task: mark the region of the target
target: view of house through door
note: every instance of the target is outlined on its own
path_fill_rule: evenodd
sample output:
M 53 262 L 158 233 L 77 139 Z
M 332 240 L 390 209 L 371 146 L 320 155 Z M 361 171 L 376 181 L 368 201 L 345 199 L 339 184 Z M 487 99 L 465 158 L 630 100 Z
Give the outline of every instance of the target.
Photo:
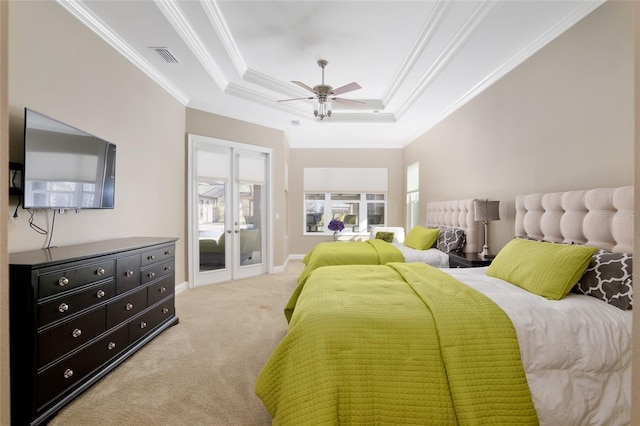
M 189 142 L 190 148 L 189 233 L 192 237 L 189 246 L 190 282 L 195 286 L 231 280 L 261 274 L 267 272 L 268 247 L 265 243 L 268 227 L 268 184 L 270 153 L 262 148 L 228 142 L 200 136 L 190 135 Z

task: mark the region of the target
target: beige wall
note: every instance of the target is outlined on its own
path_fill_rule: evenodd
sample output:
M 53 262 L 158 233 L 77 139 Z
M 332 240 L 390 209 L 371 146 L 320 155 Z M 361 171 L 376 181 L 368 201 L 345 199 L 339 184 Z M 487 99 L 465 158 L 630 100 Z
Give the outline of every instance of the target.
M 288 157 L 288 144 L 282 131 L 198 110 L 187 108 L 186 117 L 186 133 L 211 137 L 234 142 L 269 148 L 273 150 L 273 193 L 274 214 L 278 219 L 273 218 L 274 240 L 274 249 L 273 258 L 275 268 L 283 266 L 288 256 L 287 225 L 288 212 L 286 206 L 285 179 L 285 163 Z
M 427 201 L 473 197 L 495 199 L 501 202 L 501 221 L 490 223 L 490 248 L 494 253 L 513 236 L 516 195 L 522 193 L 560 191 L 633 184 L 633 2 L 607 2 L 593 13 L 411 144 L 404 151 L 405 164 L 420 160 L 420 200 L 422 212 Z
M 8 296 L 8 274 L 7 223 L 6 219 L 0 222 L 0 425 L 10 425 L 9 372 L 9 338 L 8 313 L 9 309 Z M 7 74 L 8 48 L 8 2 L 0 2 L 0 158 L 4 159 L 8 158 L 9 143 L 8 138 L 8 78 Z M 4 190 L 0 196 L 0 217 L 8 218 L 8 193 Z M 6 188 L 8 184 L 7 164 L 4 160 L 0 166 L 0 188 Z
M 186 150 L 184 142 L 185 107 L 54 1 L 12 2 L 9 39 L 9 96 L 11 161 L 23 162 L 23 109 L 28 107 L 115 143 L 117 147 L 115 210 L 84 210 L 77 214 L 69 211 L 56 215 L 52 245 L 66 245 L 127 236 L 162 236 L 179 237 L 176 253 L 185 253 L 185 166 Z M 48 238 L 35 232 L 28 225 L 29 213 L 20 207 L 17 219 L 9 219 L 9 252 L 43 248 Z M 53 211 L 37 211 L 34 216 L 34 223 L 49 231 Z M 178 283 L 186 280 L 184 255 L 176 257 L 176 279 Z M 12 196 L 10 208 L 12 213 L 17 201 Z
M 403 158 L 401 149 L 368 149 L 364 150 L 352 149 L 342 149 L 338 151 L 334 149 L 291 149 L 289 168 L 289 215 L 291 248 L 290 253 L 296 255 L 306 254 L 316 243 L 330 240 L 330 236 L 304 236 L 303 173 L 305 167 L 388 168 L 389 172 L 387 211 L 387 221 L 390 226 L 402 226 L 405 222 L 403 214 L 404 200 L 403 192 L 404 180 Z

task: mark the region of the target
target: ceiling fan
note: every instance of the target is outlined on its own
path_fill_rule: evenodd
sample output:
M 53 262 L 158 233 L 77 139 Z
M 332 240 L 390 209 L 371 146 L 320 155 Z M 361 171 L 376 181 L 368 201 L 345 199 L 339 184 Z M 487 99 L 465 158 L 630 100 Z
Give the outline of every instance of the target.
M 291 81 L 308 91 L 315 94 L 315 96 L 289 99 L 278 100 L 278 102 L 283 102 L 299 100 L 310 100 L 317 99 L 317 103 L 314 107 L 314 116 L 323 119 L 331 116 L 331 102 L 335 102 L 353 106 L 360 106 L 365 104 L 365 102 L 335 97 L 338 95 L 362 88 L 358 83 L 354 82 L 345 85 L 335 89 L 331 86 L 324 83 L 324 68 L 328 65 L 328 61 L 321 59 L 317 63 L 322 69 L 322 83 L 312 88 L 305 84 L 299 81 Z

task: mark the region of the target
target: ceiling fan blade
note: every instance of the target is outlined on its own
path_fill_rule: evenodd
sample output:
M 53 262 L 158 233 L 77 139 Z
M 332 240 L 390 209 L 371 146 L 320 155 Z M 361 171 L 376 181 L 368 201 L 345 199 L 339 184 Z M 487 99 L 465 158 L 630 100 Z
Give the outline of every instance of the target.
M 315 92 L 312 88 L 305 84 L 299 81 L 292 81 L 292 83 L 296 84 L 301 87 L 311 92 L 311 93 L 315 93 Z
M 333 95 L 337 95 L 351 91 L 356 90 L 361 88 L 361 86 L 355 82 L 353 82 L 348 84 L 332 90 L 331 94 Z
M 348 105 L 359 107 L 360 107 L 366 104 L 365 102 L 355 100 L 340 98 L 332 98 L 332 101 L 343 104 Z
M 297 98 L 287 99 L 277 100 L 277 102 L 285 102 L 289 101 L 304 100 L 308 100 L 315 99 L 315 97 L 303 97 L 301 98 Z

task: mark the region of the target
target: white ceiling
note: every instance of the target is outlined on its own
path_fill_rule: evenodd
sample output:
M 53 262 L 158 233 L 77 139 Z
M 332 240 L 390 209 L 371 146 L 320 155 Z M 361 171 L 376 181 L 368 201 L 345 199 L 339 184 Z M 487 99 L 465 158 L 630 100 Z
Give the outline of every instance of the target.
M 190 107 L 283 130 L 291 147 L 403 147 L 476 95 L 602 4 L 605 0 L 391 1 L 319 1 L 145 0 L 141 1 L 57 0 L 60 4 L 108 42 L 181 102 Z M 298 80 L 312 87 L 321 82 L 321 70 L 317 64 L 318 59 L 326 59 L 325 83 L 336 88 L 355 81 L 362 89 L 339 95 L 343 98 L 365 101 L 365 107 L 356 109 L 334 104 L 333 115 L 321 121 L 313 117 L 311 101 L 276 102 L 281 99 L 305 97 L 310 94 L 290 81 Z M 169 64 L 150 46 L 167 48 L 180 62 Z

